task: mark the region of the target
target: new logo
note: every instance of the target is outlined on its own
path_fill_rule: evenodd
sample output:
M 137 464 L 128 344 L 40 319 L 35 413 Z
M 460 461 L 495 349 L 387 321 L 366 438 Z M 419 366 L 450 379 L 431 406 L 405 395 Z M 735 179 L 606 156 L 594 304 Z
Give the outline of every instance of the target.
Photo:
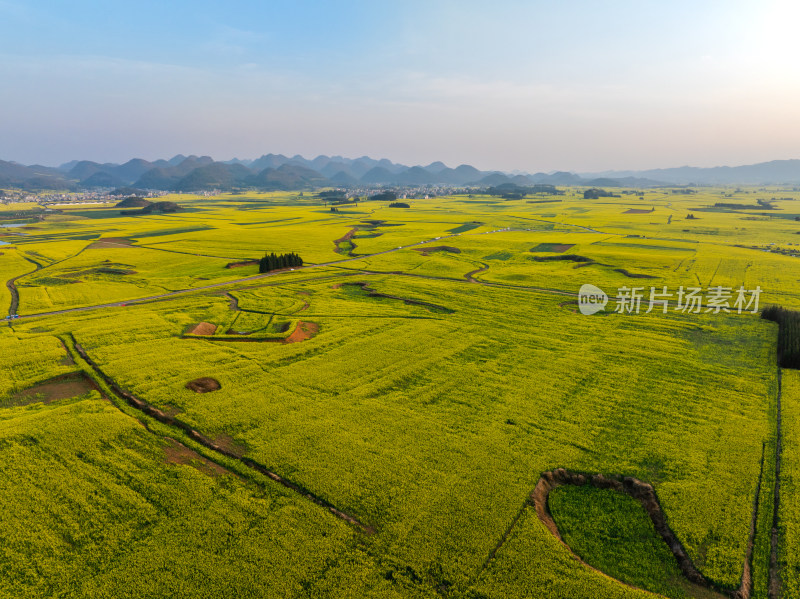
M 579 310 L 583 315 L 592 315 L 604 309 L 608 302 L 608 296 L 602 289 L 590 284 L 583 284 L 580 289 L 578 298 Z

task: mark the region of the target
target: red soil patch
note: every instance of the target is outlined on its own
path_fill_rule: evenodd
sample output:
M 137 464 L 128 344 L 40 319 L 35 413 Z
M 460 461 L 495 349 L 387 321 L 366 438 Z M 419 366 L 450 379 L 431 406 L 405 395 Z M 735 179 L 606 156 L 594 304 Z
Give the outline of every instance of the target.
M 215 379 L 210 377 L 202 377 L 191 381 L 186 384 L 185 387 L 197 393 L 205 393 L 219 390 L 221 387 L 220 383 Z
M 654 210 L 654 209 L 647 210 L 641 209 L 630 209 L 626 211 L 622 214 L 649 214 L 655 211 Z
M 297 326 L 291 335 L 282 341 L 284 343 L 295 343 L 307 340 L 315 336 L 319 332 L 319 327 L 316 323 L 299 321 Z
M 102 238 L 89 245 L 87 249 L 115 248 L 124 247 L 133 247 L 133 243 L 130 239 L 113 237 Z
M 207 322 L 200 322 L 187 330 L 185 334 L 190 335 L 196 335 L 209 336 L 214 334 L 218 326 Z
M 46 403 L 81 396 L 93 390 L 100 391 L 99 387 L 87 376 L 82 371 L 58 376 L 17 393 L 10 400 L 11 404 L 17 406 L 26 405 L 38 402 Z
M 173 439 L 167 438 L 167 445 L 164 449 L 166 463 L 181 465 L 187 465 L 195 468 L 199 471 L 210 476 L 221 476 L 228 473 L 226 469 L 211 461 Z

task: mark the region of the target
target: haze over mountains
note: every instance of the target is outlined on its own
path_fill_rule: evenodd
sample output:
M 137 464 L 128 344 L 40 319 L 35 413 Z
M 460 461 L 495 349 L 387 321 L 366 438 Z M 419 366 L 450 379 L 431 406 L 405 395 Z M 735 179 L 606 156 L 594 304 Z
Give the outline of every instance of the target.
M 314 188 L 326 186 L 345 187 L 393 185 L 400 186 L 495 186 L 509 183 L 523 186 L 531 184 L 650 187 L 662 185 L 800 184 L 800 160 L 780 160 L 744 166 L 704 168 L 686 167 L 640 171 L 610 171 L 583 175 L 567 172 L 524 174 L 512 174 L 495 171 L 481 171 L 467 164 L 452 168 L 438 161 L 425 166 L 407 166 L 384 159 L 377 160 L 365 156 L 355 159 L 338 156 L 319 156 L 310 160 L 298 155 L 290 157 L 279 154 L 268 154 L 254 160 L 231 159 L 220 163 L 207 156 L 178 155 L 168 160 L 149 161 L 137 158 L 121 164 L 72 161 L 55 168 L 38 165 L 25 166 L 14 162 L 0 161 L 0 187 L 16 187 L 26 189 L 88 189 L 126 187 L 170 191 L 196 191 L 252 188 L 271 190 Z
M 614 178 L 637 177 L 657 180 L 668 184 L 689 185 L 763 184 L 795 184 L 800 183 L 800 160 L 796 159 L 776 160 L 754 164 L 733 167 L 725 166 L 702 168 L 685 166 L 676 168 L 656 169 L 637 171 L 608 171 L 591 174 L 584 174 L 585 177 L 603 177 Z

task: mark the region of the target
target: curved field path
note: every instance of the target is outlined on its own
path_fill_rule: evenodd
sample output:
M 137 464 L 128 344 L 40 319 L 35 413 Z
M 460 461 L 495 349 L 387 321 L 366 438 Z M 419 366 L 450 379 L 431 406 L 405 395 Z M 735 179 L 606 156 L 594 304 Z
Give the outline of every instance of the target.
M 173 291 L 151 296 L 133 298 L 121 301 L 24 315 L 19 315 L 20 319 L 30 318 L 118 307 L 166 299 L 208 290 L 229 287 L 273 276 L 286 274 L 285 270 L 277 271 L 253 275 L 233 280 Z M 365 255 L 315 264 L 309 264 L 292 269 L 296 272 L 306 271 L 317 268 L 337 266 L 346 263 L 391 253 L 401 250 L 430 243 L 437 240 L 437 238 L 424 240 L 404 246 Z M 505 284 L 476 281 L 483 285 L 519 289 L 577 297 L 577 293 L 563 290 L 520 286 Z M 375 271 L 379 274 L 390 274 L 419 277 L 434 280 L 455 281 L 460 279 L 430 276 L 399 272 L 383 273 Z M 439 239 L 458 237 L 463 234 L 454 234 L 447 236 L 440 236 Z M 499 233 L 504 231 L 480 233 L 485 234 Z
M 35 265 L 35 269 L 26 273 L 24 273 L 12 278 L 5 283 L 11 295 L 11 301 L 8 313 L 9 317 L 16 315 L 19 305 L 19 293 L 16 286 L 16 281 L 21 278 L 34 273 L 43 268 L 41 264 L 30 258 L 23 255 L 21 257 Z

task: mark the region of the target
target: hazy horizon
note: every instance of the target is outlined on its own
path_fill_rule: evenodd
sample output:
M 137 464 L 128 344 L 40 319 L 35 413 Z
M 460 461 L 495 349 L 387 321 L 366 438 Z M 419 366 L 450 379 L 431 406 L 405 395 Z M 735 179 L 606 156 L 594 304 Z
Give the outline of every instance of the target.
M 798 157 L 800 81 L 794 60 L 800 45 L 792 30 L 800 8 L 784 0 L 765 2 L 690 2 L 618 1 L 601 5 L 585 0 L 563 3 L 501 1 L 491 4 L 447 1 L 391 3 L 347 2 L 191 2 L 155 3 L 54 2 L 44 8 L 38 3 L 0 0 L 0 31 L 5 42 L 0 67 L 4 87 L 0 117 L 0 159 L 54 165 L 77 159 L 122 163 L 135 156 L 151 160 L 192 153 L 221 159 L 254 158 L 266 153 L 384 157 L 410 166 L 440 160 L 453 167 L 466 162 L 482 170 L 594 172 L 692 166 L 731 166 Z
M 455 168 L 464 164 L 475 167 L 484 172 L 495 171 L 508 173 L 517 172 L 525 172 L 531 175 L 541 172 L 548 174 L 559 172 L 569 172 L 582 175 L 597 175 L 614 172 L 623 173 L 631 171 L 635 172 L 651 170 L 666 170 L 680 168 L 733 168 L 743 166 L 750 166 L 741 164 L 713 165 L 709 167 L 700 167 L 690 164 L 651 167 L 646 169 L 636 169 L 614 168 L 595 171 L 583 171 L 572 169 L 552 169 L 545 171 L 501 168 L 495 169 L 483 169 L 478 165 L 466 163 L 451 163 L 435 160 L 427 162 L 405 162 L 397 161 L 385 156 L 370 156 L 363 154 L 356 156 L 346 156 L 339 154 L 300 155 L 303 159 L 312 160 L 320 156 L 335 157 L 340 157 L 346 160 L 357 160 L 361 158 L 368 158 L 374 160 L 387 159 L 396 164 L 401 164 L 408 167 L 420 166 L 425 167 L 435 162 L 443 162 L 447 168 Z M 80 157 L 56 164 L 35 163 L 41 166 L 56 168 L 69 163 L 87 160 L 101 164 L 107 163 L 120 165 L 134 159 L 142 159 L 152 162 L 159 160 L 170 160 L 176 156 L 181 155 L 188 157 L 193 155 L 198 157 L 207 156 L 211 158 L 216 162 L 229 162 L 234 160 L 247 161 L 254 161 L 265 155 L 282 155 L 292 159 L 297 155 L 278 151 L 268 151 L 255 156 L 233 156 L 227 157 L 213 156 L 191 152 L 180 152 L 174 155 L 153 156 L 149 157 L 137 156 L 130 156 L 117 161 L 111 161 L 100 158 L 96 160 Z M 775 158 L 764 162 L 792 160 L 800 160 L 796 158 Z M 29 163 L 25 166 L 33 166 L 33 163 Z M 20 162 L 12 160 L 8 162 Z M 1 156 L 0 160 L 5 160 Z

